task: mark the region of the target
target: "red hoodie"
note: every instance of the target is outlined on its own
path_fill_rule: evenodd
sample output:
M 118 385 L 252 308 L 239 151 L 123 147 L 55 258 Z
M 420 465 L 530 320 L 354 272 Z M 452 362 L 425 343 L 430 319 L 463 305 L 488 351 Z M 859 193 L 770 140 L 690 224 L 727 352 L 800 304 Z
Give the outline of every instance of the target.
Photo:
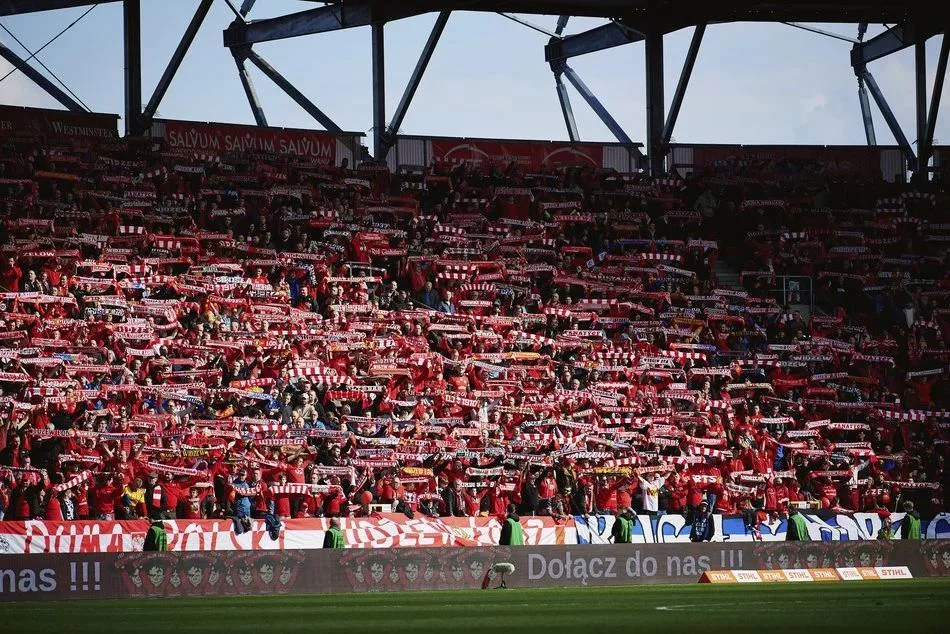
M 122 489 L 111 484 L 111 483 L 98 486 L 93 490 L 94 496 L 93 512 L 96 516 L 103 515 L 113 515 L 115 511 L 115 505 L 121 498 L 123 493 Z

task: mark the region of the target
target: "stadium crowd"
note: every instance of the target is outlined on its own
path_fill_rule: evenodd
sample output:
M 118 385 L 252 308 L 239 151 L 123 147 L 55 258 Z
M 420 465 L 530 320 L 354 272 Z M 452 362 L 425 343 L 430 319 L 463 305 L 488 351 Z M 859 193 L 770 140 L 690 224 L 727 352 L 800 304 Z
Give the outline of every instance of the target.
M 504 515 L 510 502 L 523 515 L 568 515 L 623 511 L 684 513 L 706 503 L 718 513 L 783 513 L 795 502 L 837 511 L 877 511 L 912 500 L 923 514 L 947 509 L 949 292 L 947 198 L 903 185 L 859 181 L 843 170 L 808 161 L 729 160 L 683 180 L 574 167 L 530 173 L 513 165 L 444 164 L 395 172 L 369 163 L 352 170 L 266 154 L 207 155 L 138 139 L 78 148 L 9 137 L 0 158 L 0 303 L 0 516 L 7 519 L 235 518 L 238 531 L 249 517 L 358 516 L 383 503 L 409 515 Z M 720 284 L 715 272 L 719 257 L 741 269 L 741 286 Z M 774 294 L 782 275 L 804 280 Z

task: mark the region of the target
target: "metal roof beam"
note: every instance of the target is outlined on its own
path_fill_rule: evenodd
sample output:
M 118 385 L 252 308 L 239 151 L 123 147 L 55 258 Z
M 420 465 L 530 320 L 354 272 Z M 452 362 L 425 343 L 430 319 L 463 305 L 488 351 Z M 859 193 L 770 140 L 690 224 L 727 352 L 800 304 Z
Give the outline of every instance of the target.
M 251 49 L 246 49 L 246 59 L 250 61 L 266 76 L 272 81 L 327 130 L 333 132 L 343 132 L 341 128 L 328 116 L 264 59 Z
M 143 122 L 150 120 L 154 115 L 182 62 L 211 7 L 213 0 L 202 0 L 193 16 L 156 87 L 143 112 Z
M 125 101 L 125 128 L 127 136 L 141 134 L 142 98 L 141 34 L 141 7 L 140 0 L 123 0 L 123 37 Z
M 439 14 L 426 42 L 385 135 L 383 140 L 385 153 L 391 148 L 410 106 L 449 19 L 451 11 L 444 11 Z
M 876 137 L 870 105 L 867 92 L 863 78 L 858 79 L 859 89 L 859 100 L 867 143 L 868 146 L 877 146 Z
M 224 32 L 224 44 L 228 47 L 244 46 L 257 43 L 369 25 L 371 21 L 371 11 L 369 2 L 356 2 L 351 6 L 349 2 L 345 9 L 339 4 L 246 23 L 234 22 Z
M 918 131 L 917 154 L 918 159 L 914 178 L 919 182 L 926 182 L 929 174 L 929 162 L 933 152 L 933 140 L 937 118 L 950 51 L 950 42 L 944 34 L 938 59 L 934 84 L 931 96 L 929 114 L 926 110 L 926 63 L 924 45 L 920 44 L 915 45 Z
M 909 142 L 903 132 L 886 99 L 870 72 L 866 68 L 861 71 L 859 76 L 863 81 L 882 114 L 895 139 L 903 152 L 908 165 L 916 166 L 917 158 Z
M 732 6 L 727 3 L 713 10 L 707 9 L 703 13 L 723 15 L 698 16 L 696 21 L 747 20 L 755 21 L 764 18 L 776 21 L 823 22 L 899 22 L 913 9 L 935 3 L 924 0 L 883 2 L 866 0 L 857 2 L 847 1 L 820 3 L 760 2 L 745 2 Z M 448 10 L 501 11 L 519 13 L 597 17 L 615 17 L 630 12 L 647 13 L 650 0 L 445 0 L 441 2 L 417 0 L 401 0 L 381 3 L 386 11 L 394 10 L 389 5 L 426 5 L 424 12 Z M 43 11 L 116 2 L 121 0 L 0 0 L 0 16 Z M 362 0 L 347 0 L 333 5 L 355 6 L 367 3 Z M 673 2 L 666 10 L 678 14 L 682 13 Z M 246 15 L 244 9 L 250 0 L 244 0 L 241 10 L 242 15 Z
M 931 94 L 931 100 L 927 123 L 926 138 L 931 146 L 932 146 L 935 129 L 948 63 L 948 56 L 950 56 L 950 41 L 945 33 L 942 39 L 941 49 L 939 54 L 934 84 Z
M 618 16 L 630 11 L 644 11 L 648 0 L 598 0 L 594 1 L 572 0 L 403 0 L 397 2 L 375 3 L 371 0 L 347 0 L 335 4 L 267 19 L 251 21 L 243 24 L 236 20 L 224 32 L 224 45 L 231 48 L 263 42 L 371 25 L 374 22 L 389 22 L 432 12 L 459 10 L 514 13 L 575 15 L 579 16 L 602 17 Z
M 643 40 L 642 35 L 638 35 L 633 31 L 624 29 L 616 23 L 610 23 L 581 33 L 564 37 L 560 39 L 552 38 L 545 48 L 545 60 L 549 62 L 564 60 L 581 55 L 608 49 Z
M 372 99 L 374 148 L 374 158 L 378 161 L 385 161 L 388 148 L 386 148 L 386 111 L 385 88 L 385 23 L 380 22 L 372 24 L 371 33 L 372 79 Z
M 570 141 L 575 142 L 579 141 L 579 134 L 575 118 L 566 85 L 563 82 L 560 74 L 555 74 L 556 90 Z
M 247 70 L 245 63 L 245 57 L 236 53 L 233 56 L 235 61 L 240 79 L 257 125 L 263 127 L 268 125 L 266 117 L 252 80 Z
M 0 42 L 0 55 L 24 74 L 52 97 L 69 110 L 75 112 L 84 112 L 87 110 L 74 99 L 68 95 L 44 75 L 38 71 L 25 60 L 10 49 Z
M 0 0 L 0 16 L 46 11 L 115 2 L 120 0 Z
M 938 21 L 923 21 L 920 23 L 906 22 L 895 26 L 869 40 L 854 45 L 851 52 L 851 63 L 856 73 L 864 66 L 871 62 L 914 45 L 919 42 L 923 43 L 932 36 L 943 31 L 945 27 Z
M 247 15 L 252 9 L 256 2 L 256 0 L 244 0 L 240 8 L 239 12 L 242 17 L 246 17 Z
M 706 28 L 706 24 L 700 24 L 695 28 L 674 95 L 663 130 L 662 143 L 663 148 L 669 145 L 691 76 L 699 50 Z
M 224 32 L 224 45 L 231 48 L 263 42 L 371 25 L 375 22 L 394 21 L 426 13 L 462 2 L 437 2 L 433 0 L 408 0 L 396 3 L 381 3 L 374 12 L 373 2 L 369 0 L 352 0 L 346 2 L 276 17 L 242 23 L 236 20 Z
M 926 65 L 926 50 L 923 42 L 916 42 L 915 47 L 915 75 L 916 101 L 917 155 L 918 159 L 915 168 L 914 180 L 918 182 L 922 179 L 926 179 L 926 164 L 929 152 L 926 141 L 927 127 Z
M 609 130 L 612 132 L 619 142 L 629 145 L 633 142 L 620 125 L 613 117 L 596 96 L 586 85 L 575 71 L 566 64 L 563 64 L 559 69 L 590 106 Z
M 664 88 L 664 71 L 663 64 L 664 53 L 663 32 L 654 28 L 648 31 L 645 43 L 646 114 L 647 154 L 651 176 L 659 176 L 663 171 L 663 164 L 666 153 L 666 149 L 662 141 L 664 130 L 664 111 L 665 107 Z

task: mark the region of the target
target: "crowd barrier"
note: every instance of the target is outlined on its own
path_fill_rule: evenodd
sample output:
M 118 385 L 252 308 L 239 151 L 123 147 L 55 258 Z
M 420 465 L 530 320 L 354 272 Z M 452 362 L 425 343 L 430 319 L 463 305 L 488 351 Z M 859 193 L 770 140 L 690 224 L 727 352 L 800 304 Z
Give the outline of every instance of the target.
M 347 548 L 491 546 L 499 542 L 501 526 L 495 517 L 431 518 L 417 514 L 412 520 L 401 514 L 379 514 L 365 518 L 346 518 L 341 521 Z M 140 551 L 150 524 L 146 521 L 92 521 L 58 522 L 31 521 L 27 522 L 0 522 L 0 554 L 77 553 L 115 553 Z M 277 540 L 271 539 L 262 521 L 255 522 L 251 531 L 237 535 L 231 520 L 177 520 L 165 522 L 170 551 L 202 551 L 320 549 L 329 520 L 321 518 L 286 520 Z M 614 517 L 600 515 L 570 517 L 561 521 L 546 517 L 525 517 L 521 519 L 527 545 L 608 544 Z M 826 513 L 806 513 L 805 517 L 811 539 L 815 541 L 855 541 L 875 539 L 882 522 L 877 513 L 836 514 Z M 639 516 L 632 537 L 635 543 L 653 544 L 689 542 L 689 526 L 682 515 L 665 515 L 657 517 Z M 714 515 L 715 542 L 747 542 L 753 540 L 741 517 Z M 929 539 L 950 539 L 950 514 L 943 513 L 922 522 L 922 535 Z M 786 520 L 762 523 L 761 532 L 764 541 L 785 541 Z M 902 514 L 892 514 L 896 536 L 900 534 Z
M 293 594 L 348 592 L 475 589 L 481 587 L 486 571 L 497 562 L 512 562 L 516 571 L 507 577 L 508 587 L 584 587 L 659 583 L 695 583 L 710 570 L 766 570 L 906 566 L 915 577 L 950 576 L 950 540 L 925 540 L 912 542 L 787 543 L 616 545 L 312 550 L 221 552 L 109 553 L 68 555 L 0 556 L 0 601 L 25 600 Z

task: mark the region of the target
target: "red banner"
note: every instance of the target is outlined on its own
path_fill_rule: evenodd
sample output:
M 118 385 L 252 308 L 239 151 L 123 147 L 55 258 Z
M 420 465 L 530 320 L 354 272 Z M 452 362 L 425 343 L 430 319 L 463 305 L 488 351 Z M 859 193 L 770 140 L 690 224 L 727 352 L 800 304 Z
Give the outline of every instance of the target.
M 502 525 L 493 517 L 457 517 L 435 518 L 419 515 L 412 520 L 401 514 L 375 514 L 370 517 L 340 519 L 347 548 L 489 546 L 498 544 Z M 8 554 L 69 553 L 112 553 L 141 551 L 149 524 L 146 520 L 129 521 L 75 521 L 71 522 L 15 521 L 0 522 L 0 552 Z M 164 522 L 170 551 L 217 551 L 321 548 L 329 520 L 321 518 L 285 520 L 277 540 L 270 539 L 262 520 L 255 520 L 250 531 L 237 534 L 232 520 L 169 520 Z M 527 517 L 521 519 L 526 545 L 573 544 L 577 542 L 573 518 L 558 522 L 549 517 Z
M 163 121 L 164 136 L 169 148 L 188 149 L 211 153 L 256 152 L 290 155 L 325 165 L 335 165 L 338 160 L 338 140 L 344 140 L 342 136 L 324 131 L 293 129 L 179 121 Z M 353 142 L 355 135 L 347 135 L 346 140 Z
M 513 162 L 520 168 L 527 170 L 537 170 L 543 167 L 580 166 L 599 168 L 603 166 L 603 146 L 596 144 L 578 144 L 538 141 L 488 140 L 477 140 L 457 138 L 431 139 L 433 159 L 438 162 L 466 162 L 484 166 L 494 165 L 503 168 Z
M 117 138 L 117 114 L 83 113 L 0 105 L 0 135 L 13 134 L 57 140 L 69 139 L 76 141 L 110 141 Z
M 831 166 L 837 166 L 838 170 L 861 174 L 875 178 L 881 178 L 881 148 L 862 146 L 810 146 L 780 145 L 768 146 L 716 145 L 695 145 L 693 149 L 693 167 L 700 171 L 707 167 L 715 166 L 718 162 L 733 159 L 745 160 L 794 161 L 810 161 Z

